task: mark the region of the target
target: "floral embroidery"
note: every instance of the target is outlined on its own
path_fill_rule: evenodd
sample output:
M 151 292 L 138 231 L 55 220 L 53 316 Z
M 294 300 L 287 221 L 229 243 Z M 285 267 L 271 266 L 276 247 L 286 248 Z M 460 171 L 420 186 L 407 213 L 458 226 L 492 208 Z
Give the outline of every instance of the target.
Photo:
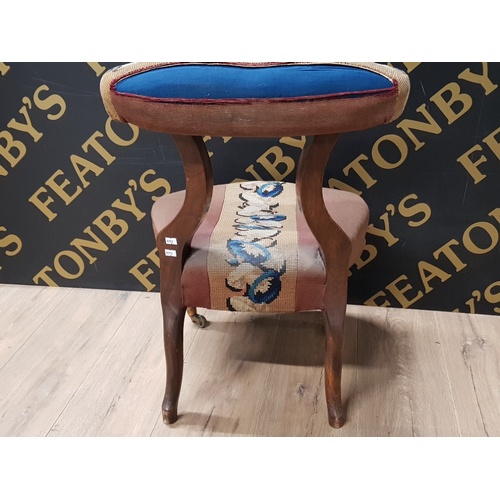
M 238 311 L 246 310 L 250 311 L 257 310 L 259 305 L 269 304 L 279 297 L 282 287 L 281 277 L 285 274 L 287 267 L 286 259 L 278 252 L 276 238 L 281 232 L 286 216 L 279 213 L 279 197 L 283 190 L 283 182 L 247 182 L 239 185 L 241 189 L 240 198 L 243 203 L 238 208 L 234 222 L 232 226 L 235 230 L 234 236 L 227 240 L 227 249 L 231 257 L 225 260 L 233 268 L 225 280 L 226 286 L 230 291 L 244 293 L 237 296 L 227 298 L 227 306 L 229 310 Z

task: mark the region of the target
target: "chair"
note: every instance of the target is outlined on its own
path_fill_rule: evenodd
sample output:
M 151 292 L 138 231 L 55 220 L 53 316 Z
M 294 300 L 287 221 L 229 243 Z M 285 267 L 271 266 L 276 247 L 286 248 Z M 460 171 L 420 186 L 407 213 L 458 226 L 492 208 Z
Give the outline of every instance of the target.
M 368 208 L 362 198 L 352 193 L 323 188 L 324 170 L 339 133 L 366 129 L 390 122 L 402 114 L 409 92 L 409 78 L 404 72 L 387 66 L 371 63 L 132 63 L 109 70 L 101 78 L 101 93 L 106 110 L 113 119 L 172 136 L 179 151 L 185 171 L 186 190 L 158 198 L 152 209 L 152 222 L 160 257 L 160 285 L 166 361 L 166 389 L 162 409 L 164 422 L 169 425 L 177 420 L 183 368 L 183 325 L 186 312 L 203 327 L 206 320 L 196 314 L 196 307 L 219 310 L 281 313 L 310 310 L 322 310 L 326 337 L 325 386 L 329 425 L 337 429 L 346 422 L 341 400 L 342 353 L 349 267 L 362 253 L 369 215 Z M 203 140 L 203 136 L 260 137 L 308 136 L 298 164 L 295 183 L 260 181 L 214 186 L 210 160 Z

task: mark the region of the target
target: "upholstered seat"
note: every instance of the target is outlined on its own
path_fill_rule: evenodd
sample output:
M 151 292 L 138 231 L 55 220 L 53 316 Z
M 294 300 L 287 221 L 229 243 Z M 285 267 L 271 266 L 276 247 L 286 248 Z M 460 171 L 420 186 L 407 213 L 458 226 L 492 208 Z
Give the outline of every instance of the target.
M 183 331 L 185 312 L 196 318 L 196 307 L 234 311 L 283 312 L 320 309 L 323 315 L 325 330 L 325 389 L 329 424 L 336 429 L 344 424 L 345 417 L 341 399 L 342 354 L 349 268 L 362 251 L 368 222 L 368 209 L 364 201 L 355 194 L 324 188 L 324 171 L 339 133 L 366 129 L 387 123 L 401 116 L 409 93 L 409 77 L 400 70 L 373 63 L 165 63 L 131 63 L 108 71 L 100 81 L 104 108 L 113 119 L 134 124 L 144 129 L 172 135 L 181 157 L 186 177 L 186 190 L 156 200 L 152 210 L 152 220 L 160 261 L 160 283 L 167 376 L 162 410 L 165 423 L 176 423 L 183 368 Z M 308 136 L 297 166 L 295 184 L 270 180 L 213 186 L 212 165 L 202 136 L 269 137 Z
M 272 63 L 251 64 L 245 63 L 182 64 L 178 63 L 135 63 L 115 68 L 104 74 L 101 83 L 104 104 L 110 116 L 117 120 L 133 123 L 144 129 L 174 134 L 222 136 L 226 135 L 239 136 L 272 137 L 325 134 L 365 129 L 391 121 L 400 115 L 405 105 L 409 89 L 409 81 L 405 73 L 393 68 L 371 63 L 286 64 Z
M 288 235 L 282 245 L 274 250 L 282 255 L 287 267 L 287 273 L 293 277 L 292 281 L 278 277 L 281 287 L 280 294 L 271 301 L 253 301 L 248 298 L 227 303 L 231 297 L 243 297 L 243 285 L 251 285 L 271 267 L 260 264 L 256 266 L 246 263 L 236 267 L 227 263 L 233 256 L 227 249 L 227 238 L 222 240 L 222 245 L 210 244 L 217 223 L 221 220 L 236 220 L 242 218 L 236 215 L 242 200 L 233 192 L 242 190 L 236 185 L 229 185 L 233 190 L 232 196 L 226 196 L 227 185 L 214 186 L 211 205 L 202 223 L 194 235 L 191 244 L 191 252 L 186 260 L 182 276 L 183 304 L 188 307 L 202 307 L 212 309 L 269 312 L 279 312 L 313 310 L 323 310 L 326 275 L 317 240 L 311 232 L 302 213 L 297 207 L 294 184 L 284 183 L 290 193 L 287 211 L 293 210 L 297 222 L 287 231 L 296 233 Z M 323 196 L 328 212 L 348 236 L 352 244 L 349 262 L 350 267 L 360 255 L 364 246 L 366 229 L 368 225 L 369 209 L 361 197 L 349 192 L 323 188 Z M 152 219 L 155 235 L 168 226 L 181 207 L 186 193 L 181 191 L 160 197 L 152 207 Z M 225 282 L 232 273 L 238 275 L 238 267 L 248 277 L 239 290 L 231 290 Z M 276 239 L 271 238 L 267 245 L 274 243 Z M 251 182 L 252 187 L 263 183 Z M 272 235 L 276 226 L 271 226 Z M 251 225 L 255 226 L 255 216 Z M 211 259 L 209 268 L 209 253 Z

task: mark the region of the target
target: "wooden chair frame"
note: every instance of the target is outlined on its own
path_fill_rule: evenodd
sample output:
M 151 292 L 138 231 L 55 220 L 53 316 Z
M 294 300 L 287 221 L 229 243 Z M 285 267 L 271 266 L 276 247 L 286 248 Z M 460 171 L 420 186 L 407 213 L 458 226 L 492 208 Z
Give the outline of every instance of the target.
M 181 276 L 184 263 L 189 253 L 191 240 L 209 208 L 213 189 L 213 174 L 207 150 L 201 136 L 173 135 L 174 140 L 183 162 L 186 180 L 185 202 L 171 223 L 158 232 L 156 242 L 160 256 L 160 287 L 163 321 L 166 362 L 166 388 L 162 408 L 164 423 L 173 424 L 178 418 L 178 401 L 181 388 L 183 369 L 183 327 L 186 309 L 182 299 Z M 325 361 L 325 387 L 329 424 L 335 428 L 341 427 L 345 421 L 341 398 L 341 381 L 344 326 L 347 296 L 348 264 L 351 248 L 351 242 L 345 233 L 329 215 L 322 197 L 323 180 L 325 168 L 339 134 L 309 136 L 299 159 L 296 176 L 296 191 L 299 207 L 319 245 L 326 269 L 325 307 L 323 313 L 326 338 Z M 166 243 L 173 236 L 177 241 L 175 248 Z M 167 256 L 173 248 L 177 257 Z M 190 316 L 195 312 L 191 307 Z
M 373 63 L 330 63 L 383 75 L 382 82 L 352 95 L 346 86 L 339 94 L 292 98 L 235 98 L 216 100 L 194 96 L 181 99 L 149 93 L 135 92 L 134 87 L 120 88 L 120 80 L 148 71 L 169 68 L 183 63 L 135 63 L 111 69 L 101 79 L 101 92 L 106 110 L 112 119 L 135 124 L 141 128 L 172 135 L 184 165 L 186 181 L 185 200 L 177 215 L 166 226 L 156 228 L 156 242 L 160 257 L 160 283 L 166 362 L 166 388 L 162 408 L 165 424 L 177 421 L 183 366 L 183 327 L 186 310 L 189 316 L 196 318 L 196 304 L 184 304 L 181 281 L 184 264 L 189 255 L 192 238 L 209 209 L 213 191 L 213 174 L 210 160 L 202 136 L 267 137 L 308 136 L 299 160 L 296 175 L 296 193 L 299 208 L 318 243 L 326 271 L 326 281 L 322 311 L 326 336 L 325 363 L 325 386 L 329 423 L 333 428 L 341 427 L 345 420 L 341 399 L 342 352 L 347 295 L 348 270 L 352 247 L 351 239 L 330 216 L 325 204 L 322 191 L 325 167 L 340 133 L 366 129 L 393 121 L 403 112 L 409 92 L 409 78 L 401 70 Z M 310 63 L 205 63 L 211 65 L 263 68 L 271 66 L 306 65 Z

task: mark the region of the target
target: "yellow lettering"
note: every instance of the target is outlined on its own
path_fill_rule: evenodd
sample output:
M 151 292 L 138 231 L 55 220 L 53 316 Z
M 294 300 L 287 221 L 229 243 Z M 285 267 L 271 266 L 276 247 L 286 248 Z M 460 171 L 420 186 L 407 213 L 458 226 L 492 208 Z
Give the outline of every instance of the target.
M 433 257 L 437 260 L 442 253 L 455 267 L 456 272 L 459 272 L 467 266 L 456 254 L 451 248 L 451 246 L 459 245 L 459 241 L 453 239 L 438 249 L 433 253 Z
M 376 257 L 378 252 L 375 246 L 370 244 L 365 244 L 365 248 L 364 246 L 362 253 L 359 258 L 355 261 L 354 265 L 355 265 L 357 269 L 361 269 L 362 268 L 370 262 Z M 368 254 L 365 259 L 363 256 L 366 252 Z
M 411 73 L 413 70 L 421 64 L 421 62 L 403 62 L 402 64 L 405 66 L 407 73 Z M 387 64 L 392 67 L 394 67 L 393 66 L 389 61 Z
M 113 126 L 116 123 L 110 118 L 108 118 L 105 125 L 105 130 L 107 135 L 112 142 L 117 145 L 122 146 L 129 146 L 135 142 L 139 136 L 139 128 L 132 124 L 127 124 L 119 123 L 119 125 L 126 125 L 131 128 L 132 133 L 132 137 L 129 139 L 125 139 L 121 137 L 114 131 Z
M 426 118 L 426 122 L 417 121 L 415 120 L 405 119 L 396 125 L 396 127 L 402 129 L 409 138 L 415 144 L 415 150 L 419 150 L 426 142 L 419 141 L 412 131 L 412 129 L 434 134 L 439 134 L 443 131 L 435 120 L 426 109 L 426 105 L 423 104 L 416 110 Z
M 147 260 L 142 259 L 138 263 L 129 270 L 129 273 L 133 275 L 146 289 L 148 292 L 154 289 L 156 285 L 147 278 L 155 272 L 149 267 L 143 272 L 140 268 L 148 265 Z M 160 261 L 158 251 L 156 247 L 147 254 L 147 258 L 158 268 L 160 267 Z
M 496 219 L 496 221 L 500 223 L 500 208 L 497 208 L 488 214 Z
M 25 156 L 26 152 L 26 146 L 20 140 L 15 140 L 10 132 L 5 130 L 0 132 L 0 139 L 4 139 L 6 144 L 5 146 L 0 146 L 0 156 L 3 156 L 9 163 L 11 168 L 15 167 L 21 159 Z M 0 175 L 4 176 L 8 175 L 8 171 L 0 165 Z M 11 152 L 12 148 L 17 151 L 17 155 L 14 156 Z
M 500 134 L 500 127 L 483 139 L 483 142 L 485 142 L 496 156 L 499 160 L 500 158 L 500 143 L 497 139 L 496 136 Z
M 40 187 L 28 200 L 33 204 L 47 217 L 50 222 L 58 215 L 47 207 L 55 201 L 51 196 L 47 196 L 44 202 L 38 197 L 43 193 L 49 193 L 44 187 Z
M 407 308 L 416 302 L 423 297 L 422 291 L 418 291 L 417 295 L 410 299 L 405 296 L 407 292 L 414 288 L 408 283 L 404 288 L 399 288 L 398 286 L 401 281 L 409 280 L 406 275 L 402 275 L 388 285 L 386 287 L 393 295 L 403 308 Z
M 47 285 L 55 287 L 58 287 L 57 283 L 50 277 L 49 277 L 47 273 L 51 271 L 53 271 L 53 269 L 48 266 L 45 266 L 42 270 L 33 277 L 33 282 L 36 284 L 40 284 L 40 281 L 42 281 Z
M 405 66 L 408 73 L 410 73 L 417 67 L 422 63 L 420 62 L 403 62 L 403 63 Z
M 417 203 L 411 206 L 407 206 L 406 203 L 409 200 L 415 200 L 419 197 L 415 194 L 410 194 L 401 200 L 398 206 L 398 209 L 402 216 L 409 218 L 418 214 L 423 214 L 422 218 L 417 221 L 409 221 L 408 225 L 412 227 L 417 227 L 425 224 L 430 217 L 432 212 L 430 207 L 428 204 L 421 202 L 422 203 Z
M 277 182 L 282 180 L 293 171 L 295 164 L 293 158 L 284 155 L 282 149 L 278 146 L 272 146 L 261 156 L 257 160 L 269 173 Z M 271 156 L 275 156 L 272 161 L 268 158 Z M 284 169 L 279 169 L 278 166 L 284 166 Z
M 57 120 L 65 113 L 66 109 L 66 104 L 64 100 L 61 96 L 56 94 L 52 94 L 45 99 L 41 99 L 40 96 L 41 92 L 45 92 L 49 90 L 49 87 L 46 85 L 42 85 L 37 88 L 33 96 L 35 104 L 39 109 L 46 111 L 50 109 L 55 106 L 59 106 L 59 111 L 55 114 L 48 114 L 47 117 L 50 120 Z
M 73 239 L 70 244 L 80 251 L 88 260 L 90 264 L 93 264 L 98 258 L 94 257 L 87 252 L 86 248 L 93 249 L 104 252 L 108 251 L 108 246 L 97 236 L 95 234 L 90 227 L 86 227 L 83 232 L 91 236 L 92 240 L 89 240 L 78 238 Z
M 461 163 L 462 165 L 472 177 L 474 180 L 474 184 L 481 182 L 486 176 L 479 171 L 478 166 L 487 161 L 486 156 L 482 155 L 475 161 L 469 157 L 474 153 L 480 151 L 482 151 L 482 147 L 478 145 L 475 145 L 457 159 L 457 162 Z
M 81 183 L 84 188 L 88 187 L 90 184 L 85 177 L 91 171 L 96 177 L 100 175 L 104 170 L 103 168 L 86 159 L 74 154 L 70 156 L 70 160 L 77 175 Z
M 18 112 L 23 115 L 25 119 L 25 123 L 20 123 L 13 119 L 8 122 L 7 126 L 12 129 L 27 133 L 34 139 L 34 142 L 37 142 L 43 135 L 42 133 L 36 130 L 33 126 L 26 106 L 23 106 Z M 28 98 L 23 98 L 23 103 L 26 99 Z
M 390 302 L 386 299 L 385 298 L 386 295 L 384 291 L 379 291 L 366 301 L 363 303 L 368 306 L 381 307 L 389 307 L 391 306 Z M 383 303 L 379 303 L 378 304 L 377 299 L 381 297 L 385 299 Z
M 347 177 L 352 169 L 360 178 L 364 182 L 367 189 L 371 188 L 375 183 L 376 185 L 377 180 L 373 179 L 363 166 L 361 164 L 361 160 L 368 160 L 368 156 L 361 154 L 353 161 L 343 168 L 343 172 Z M 362 192 L 357 192 L 360 194 Z
M 146 213 L 139 210 L 135 202 L 135 198 L 132 191 L 132 188 L 128 188 L 125 192 L 129 199 L 130 204 L 125 203 L 118 199 L 113 202 L 111 206 L 118 209 L 132 213 L 136 217 L 137 221 L 141 220 L 146 214 Z M 137 186 L 135 181 L 131 181 L 136 188 Z
M 437 277 L 443 282 L 447 280 L 451 277 L 451 274 L 447 273 L 436 266 L 424 261 L 420 261 L 418 264 L 418 268 L 423 285 L 427 294 L 434 289 L 428 284 L 431 280 Z
M 0 62 L 0 75 L 4 76 L 4 74 L 5 76 L 10 69 L 10 66 L 6 65 L 4 62 Z
M 447 119 L 449 124 L 451 124 L 464 114 L 471 108 L 473 103 L 472 99 L 469 94 L 462 93 L 459 85 L 455 82 L 451 82 L 445 86 L 430 98 L 431 101 L 435 103 L 443 114 Z M 459 110 L 455 111 L 452 106 L 459 102 Z M 450 95 L 449 99 L 447 100 L 443 97 L 445 93 Z
M 257 180 L 263 180 L 261 176 L 255 171 L 254 165 L 251 165 L 244 170 L 249 173 Z M 244 179 L 240 179 L 236 180 L 236 179 L 232 182 L 240 182 L 244 181 Z
M 496 286 L 496 288 L 500 288 L 500 280 L 489 285 L 486 289 L 484 294 L 486 301 L 492 304 L 496 304 L 500 303 L 500 291 L 496 293 L 493 293 L 493 290 Z M 494 310 L 496 313 L 500 313 L 500 307 L 495 307 Z
M 103 233 L 107 235 L 113 244 L 123 237 L 128 231 L 128 225 L 126 221 L 122 219 L 118 219 L 115 214 L 112 210 L 107 209 L 94 220 L 93 222 Z M 112 229 L 116 227 L 116 232 Z
M 22 247 L 22 240 L 16 235 L 12 234 L 8 234 L 0 239 L 0 248 L 7 248 L 4 253 L 8 256 L 15 256 L 21 251 Z M 3 226 L 0 226 L 0 232 L 6 232 L 7 228 Z M 15 246 L 12 248 L 11 246 Z
M 485 95 L 488 95 L 496 89 L 498 85 L 493 83 L 489 78 L 487 74 L 488 67 L 488 63 L 484 62 L 482 64 L 483 73 L 481 74 L 472 73 L 469 67 L 457 76 L 459 77 L 457 78 L 481 85 L 485 91 Z
M 68 206 L 76 197 L 80 195 L 83 190 L 79 185 L 73 193 L 74 194 L 70 194 L 65 191 L 65 188 L 71 183 L 66 177 L 63 181 L 62 184 L 58 184 L 55 180 L 55 178 L 64 175 L 63 171 L 59 169 L 47 180 L 45 184 L 51 188 Z
M 394 169 L 400 166 L 406 159 L 408 155 L 408 148 L 405 141 L 397 135 L 393 134 L 387 134 L 376 141 L 372 148 L 372 156 L 375 163 L 380 167 L 384 169 Z M 383 157 L 380 151 L 380 147 L 385 141 L 395 146 L 399 154 L 399 158 L 392 162 Z
M 491 223 L 485 222 L 478 222 L 469 226 L 464 233 L 463 238 L 463 243 L 467 250 L 475 254 L 483 254 L 487 253 L 493 249 L 497 244 L 499 239 L 499 235 L 497 230 Z M 490 243 L 484 248 L 479 246 L 471 240 L 471 236 L 472 230 L 480 229 L 486 233 L 490 239 Z
M 160 262 L 158 250 L 156 247 L 146 255 L 152 261 L 154 265 L 158 268 L 160 267 Z
M 279 140 L 279 143 L 285 144 L 290 146 L 295 147 L 301 150 L 304 148 L 306 141 L 306 136 L 302 136 L 298 139 L 294 137 L 284 137 Z
M 144 289 L 149 292 L 154 289 L 156 285 L 147 279 L 151 274 L 154 274 L 154 272 L 148 265 L 148 260 L 142 259 L 128 271 L 146 288 Z M 145 266 L 148 266 L 143 273 L 140 268 Z
M 337 189 L 354 193 L 358 195 L 362 195 L 362 192 L 357 190 L 345 183 L 334 178 L 329 178 L 328 183 L 329 188 L 333 188 Z
M 97 140 L 97 139 L 105 136 L 97 130 L 82 146 L 82 149 L 87 153 L 90 146 L 106 161 L 107 165 L 109 165 L 117 158 L 110 154 Z
M 69 250 L 65 250 L 67 251 L 62 251 L 57 254 L 54 260 L 54 266 L 57 273 L 62 277 L 68 279 L 76 279 L 82 275 L 84 271 L 85 265 L 82 258 L 75 252 Z M 62 266 L 61 261 L 62 257 L 66 257 L 76 265 L 77 269 L 76 273 L 72 273 Z
M 383 229 L 377 228 L 372 224 L 369 225 L 367 232 L 375 236 L 384 238 L 387 242 L 389 247 L 395 244 L 399 239 L 394 236 L 390 231 L 389 226 L 389 215 L 386 211 L 379 219 L 383 221 L 384 225 Z
M 139 184 L 142 189 L 147 193 L 151 193 L 159 189 L 163 189 L 164 191 L 163 195 L 155 195 L 151 197 L 153 201 L 156 201 L 159 197 L 171 193 L 171 185 L 167 180 L 162 178 L 158 178 L 150 182 L 145 181 L 150 175 L 156 175 L 156 171 L 149 169 L 142 174 L 139 180 Z
M 96 77 L 98 77 L 102 75 L 105 72 L 106 68 L 99 63 L 97 62 L 87 62 L 88 65 L 94 70 Z

